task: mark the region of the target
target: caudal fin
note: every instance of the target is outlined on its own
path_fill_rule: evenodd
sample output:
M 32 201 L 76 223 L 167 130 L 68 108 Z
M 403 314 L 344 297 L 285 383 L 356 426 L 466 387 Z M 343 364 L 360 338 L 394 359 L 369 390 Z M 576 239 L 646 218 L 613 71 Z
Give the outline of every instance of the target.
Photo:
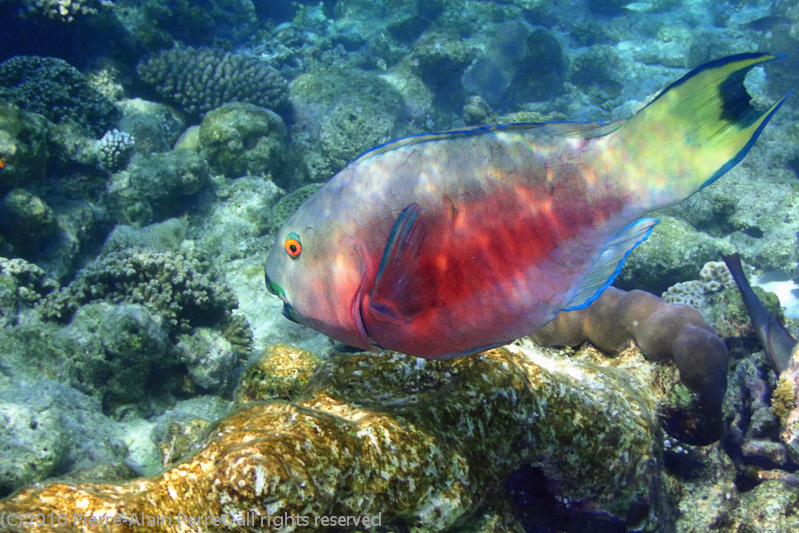
M 619 132 L 623 145 L 632 146 L 635 168 L 631 169 L 631 179 L 648 180 L 655 204 L 667 204 L 679 201 L 717 179 L 741 160 L 752 146 L 768 121 L 787 98 L 783 98 L 767 110 L 761 111 L 752 106 L 744 84 L 744 77 L 751 68 L 781 57 L 773 54 L 751 53 L 726 57 L 700 66 L 666 88 L 655 99 L 629 120 Z

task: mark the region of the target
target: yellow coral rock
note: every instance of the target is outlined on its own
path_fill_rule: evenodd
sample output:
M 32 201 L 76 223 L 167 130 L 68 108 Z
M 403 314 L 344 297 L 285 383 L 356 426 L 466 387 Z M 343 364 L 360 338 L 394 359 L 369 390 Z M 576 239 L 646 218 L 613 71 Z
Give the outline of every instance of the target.
M 28 512 L 85 517 L 67 530 L 94 532 L 86 517 L 104 518 L 107 531 L 220 531 L 240 519 L 238 531 L 274 530 L 266 525 L 292 516 L 296 532 L 326 530 L 321 521 L 337 517 L 364 517 L 391 529 L 419 532 L 457 531 L 510 472 L 527 463 L 538 467 L 551 482 L 550 489 L 560 501 L 620 517 L 633 527 L 658 519 L 658 509 L 650 509 L 660 486 L 659 433 L 650 386 L 630 371 L 602 368 L 589 363 L 550 356 L 547 351 L 530 346 L 495 349 L 481 355 L 449 361 L 428 361 L 391 353 L 341 354 L 321 365 L 301 395 L 292 403 L 279 400 L 246 403 L 217 423 L 206 436 L 201 450 L 189 459 L 156 476 L 120 484 L 50 483 L 25 488 L 0 504 L 0 513 Z M 162 519 L 152 527 L 141 521 L 150 516 Z M 350 524 L 338 530 L 367 530 Z M 201 521 L 190 528 L 189 516 Z

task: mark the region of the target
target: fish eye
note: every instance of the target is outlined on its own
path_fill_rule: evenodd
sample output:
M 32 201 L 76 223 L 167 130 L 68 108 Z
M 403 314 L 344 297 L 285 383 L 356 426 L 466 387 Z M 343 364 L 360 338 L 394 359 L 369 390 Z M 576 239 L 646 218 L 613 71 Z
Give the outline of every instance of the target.
M 293 232 L 289 233 L 284 243 L 284 247 L 288 255 L 294 259 L 298 258 L 302 252 L 302 245 L 298 234 Z

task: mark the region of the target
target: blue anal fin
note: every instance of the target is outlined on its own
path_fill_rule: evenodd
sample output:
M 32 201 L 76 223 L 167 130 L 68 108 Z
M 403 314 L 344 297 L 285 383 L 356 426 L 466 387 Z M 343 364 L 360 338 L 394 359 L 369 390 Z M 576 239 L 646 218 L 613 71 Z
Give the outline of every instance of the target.
M 648 238 L 654 227 L 659 221 L 651 218 L 642 218 L 630 224 L 621 230 L 608 240 L 604 248 L 585 274 L 581 282 L 574 290 L 563 311 L 569 311 L 581 309 L 587 307 L 602 294 L 605 289 L 611 285 L 614 280 L 619 274 L 627 257 L 632 250 Z

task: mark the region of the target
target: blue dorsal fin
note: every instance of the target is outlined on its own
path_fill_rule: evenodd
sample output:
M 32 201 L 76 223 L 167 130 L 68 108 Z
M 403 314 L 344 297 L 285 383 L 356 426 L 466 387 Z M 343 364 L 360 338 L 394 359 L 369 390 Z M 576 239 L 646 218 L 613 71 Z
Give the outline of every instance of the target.
M 519 131 L 545 129 L 550 134 L 554 136 L 591 138 L 605 135 L 619 128 L 627 120 L 620 120 L 606 124 L 601 123 L 558 122 L 546 123 L 516 123 L 476 126 L 435 133 L 427 133 L 412 135 L 394 140 L 371 148 L 353 160 L 353 162 L 372 157 L 407 146 L 429 142 L 470 136 L 492 134 L 502 131 Z
M 568 301 L 563 311 L 569 311 L 581 309 L 589 306 L 611 284 L 621 271 L 625 260 L 631 251 L 641 243 L 648 238 L 653 228 L 660 221 L 650 218 L 642 218 L 630 224 L 621 230 L 608 240 L 604 248 L 588 270 Z

